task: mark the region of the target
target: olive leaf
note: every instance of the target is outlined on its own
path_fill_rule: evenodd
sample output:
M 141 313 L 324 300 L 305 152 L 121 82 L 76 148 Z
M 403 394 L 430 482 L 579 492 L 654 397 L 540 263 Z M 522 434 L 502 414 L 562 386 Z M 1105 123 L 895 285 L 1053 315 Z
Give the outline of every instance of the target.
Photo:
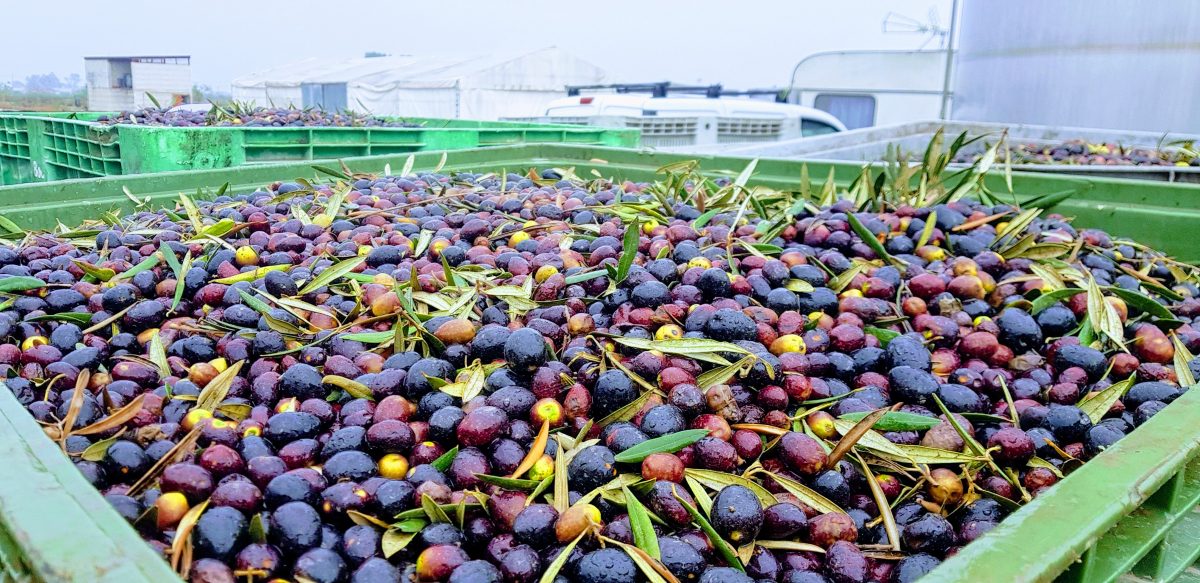
M 321 383 L 333 386 L 345 392 L 355 399 L 364 399 L 370 401 L 375 401 L 374 396 L 372 391 L 365 385 L 356 381 L 337 375 L 325 375 Z
M 851 450 L 854 446 L 872 427 L 875 423 L 887 413 L 887 409 L 879 409 L 866 415 L 845 431 L 839 431 L 843 435 L 829 454 L 825 466 L 828 469 L 836 466 L 843 456 Z
M 936 210 L 932 210 L 926 218 L 925 221 L 925 225 L 919 238 L 915 246 L 918 248 L 925 246 L 929 242 L 936 227 L 937 215 Z
M 685 471 L 685 481 L 694 498 L 702 511 L 706 514 L 710 514 L 713 501 L 702 484 L 694 478 L 687 476 Z
M 685 472 L 685 477 L 690 478 L 703 485 L 718 491 L 729 485 L 737 485 L 747 488 L 758 497 L 763 506 L 767 507 L 776 503 L 777 501 L 774 495 L 761 485 L 744 477 L 728 473 L 711 470 L 688 468 Z
M 539 580 L 539 583 L 553 583 L 557 578 L 559 573 L 566 564 L 572 552 L 578 543 L 589 532 L 585 530 L 578 535 L 559 552 L 555 559 L 547 568 Z
M 385 558 L 389 558 L 407 547 L 416 536 L 417 532 L 405 532 L 394 529 L 390 529 L 385 531 L 381 538 L 381 549 Z
M 654 340 L 625 337 L 613 337 L 613 341 L 622 345 L 642 350 L 655 350 L 668 354 L 686 356 L 693 359 L 720 365 L 729 365 L 729 361 L 718 354 L 724 352 L 742 354 L 751 354 L 749 350 L 731 343 L 707 339 L 694 339 L 688 338 L 661 340 Z
M 643 549 L 652 557 L 656 559 L 661 559 L 661 555 L 656 534 L 648 512 L 639 500 L 632 494 L 627 487 L 622 487 L 634 542 L 637 547 Z
M 899 551 L 901 542 L 898 526 L 886 496 L 867 463 L 860 456 L 856 456 L 877 506 L 880 510 L 880 515 L 890 544 L 893 551 Z
M 275 271 L 285 271 L 293 266 L 291 265 L 272 265 L 240 273 L 236 275 L 212 280 L 213 283 L 218 283 L 228 285 L 245 281 L 253 281 L 264 278 L 268 272 Z M 169 250 L 165 252 L 171 257 L 175 257 Z
M 43 288 L 47 285 L 45 281 L 34 277 L 22 276 L 7 276 L 0 279 L 0 292 L 5 292 L 10 293 Z
M 421 494 L 421 508 L 432 524 L 440 522 L 450 523 L 451 521 L 445 510 L 439 505 L 427 494 Z
M 354 524 L 361 526 L 371 526 L 386 529 L 390 528 L 389 524 L 373 516 L 354 510 L 347 510 L 347 515 Z
M 656 453 L 674 453 L 695 442 L 709 433 L 708 429 L 691 429 L 665 435 L 647 440 L 618 453 L 615 457 L 615 461 L 622 463 L 635 463 L 640 462 L 650 455 Z
M 1088 320 L 1095 331 L 1109 338 L 1112 343 L 1123 350 L 1125 350 L 1123 325 L 1114 307 L 1104 298 L 1103 293 L 1094 278 L 1089 277 L 1087 292 Z
M 190 536 L 201 515 L 209 504 L 209 500 L 206 500 L 189 509 L 181 519 L 177 526 L 170 550 L 171 562 L 172 569 L 178 571 L 181 566 L 186 566 L 180 564 L 183 557 L 184 546 L 189 543 Z
M 845 513 L 840 507 L 819 493 L 800 482 L 775 473 L 770 473 L 760 468 L 753 473 L 773 480 L 782 487 L 805 503 L 823 514 L 836 512 Z
M 900 332 L 872 326 L 864 326 L 863 331 L 877 338 L 880 342 L 881 347 L 886 348 L 889 342 L 897 337 L 901 336 Z
M 872 428 L 879 431 L 925 431 L 939 424 L 940 420 L 932 417 L 899 411 L 885 411 L 884 415 L 876 420 Z M 869 412 L 854 412 L 841 415 L 839 419 L 857 422 L 866 417 Z
M 810 552 L 823 554 L 826 552 L 824 548 L 813 544 L 796 541 L 758 540 L 754 544 L 763 548 L 773 550 L 795 551 L 802 552 Z
M 530 447 L 525 457 L 511 475 L 510 478 L 518 478 L 534 466 L 538 459 L 545 455 L 545 451 L 549 436 L 549 428 L 550 422 L 547 417 L 543 422 L 533 443 Z M 534 481 L 536 486 L 537 481 Z
M 680 504 L 687 510 L 693 521 L 706 535 L 719 555 L 732 567 L 744 573 L 745 569 L 735 550 L 731 547 L 729 543 L 717 533 L 706 517 L 677 493 L 673 491 L 673 495 Z
M 1077 405 L 1089 418 L 1094 423 L 1098 423 L 1111 408 L 1116 401 L 1121 398 L 1136 381 L 1136 376 L 1132 376 L 1124 380 L 1114 383 L 1098 393 L 1093 394 Z
M 854 213 L 846 213 L 846 217 L 849 224 L 853 231 L 857 234 L 864 244 L 868 247 L 880 258 L 890 263 L 902 272 L 906 269 L 907 265 L 903 262 L 891 256 L 886 250 L 875 234 L 868 229 L 858 218 Z
M 1178 382 L 1182 387 L 1189 388 L 1196 384 L 1196 380 L 1190 368 L 1189 363 L 1195 358 L 1185 345 L 1180 339 L 1177 334 L 1172 333 L 1171 335 L 1175 351 L 1173 357 L 1173 364 Z
M 344 260 L 327 267 L 301 288 L 298 293 L 300 295 L 306 295 L 316 290 L 326 286 L 349 273 L 366 261 L 366 256 L 359 256 Z
M 82 428 L 69 431 L 73 435 L 90 435 L 105 432 L 122 426 L 138 414 L 141 410 L 145 398 L 145 394 L 141 394 L 120 409 L 112 413 L 103 419 Z
M 108 448 L 120 438 L 121 434 L 118 434 L 103 440 L 98 441 L 88 446 L 80 455 L 81 459 L 94 462 L 98 462 L 104 459 L 107 453 Z
M 618 261 L 615 273 L 614 283 L 619 284 L 624 281 L 637 255 L 640 238 L 640 231 L 641 229 L 639 220 L 635 218 L 632 222 L 627 225 L 622 244 L 622 253 Z
M 239 361 L 229 366 L 206 384 L 197 399 L 196 408 L 202 409 L 212 412 L 226 398 L 234 380 L 245 362 Z
M 161 334 L 156 332 L 152 335 L 148 345 L 148 357 L 158 370 L 160 377 L 165 378 L 171 375 L 171 369 L 162 339 Z
M 555 459 L 554 484 L 554 496 L 553 505 L 560 515 L 568 509 L 570 505 L 569 496 L 567 449 L 563 447 L 563 441 L 559 439 L 559 452 Z
M 753 355 L 748 355 L 735 362 L 728 365 L 715 368 L 699 375 L 696 380 L 696 386 L 703 390 L 713 386 L 726 383 L 735 376 L 746 371 L 756 362 L 757 358 Z
M 442 472 L 447 471 L 458 453 L 458 446 L 455 446 L 434 460 L 430 465 Z

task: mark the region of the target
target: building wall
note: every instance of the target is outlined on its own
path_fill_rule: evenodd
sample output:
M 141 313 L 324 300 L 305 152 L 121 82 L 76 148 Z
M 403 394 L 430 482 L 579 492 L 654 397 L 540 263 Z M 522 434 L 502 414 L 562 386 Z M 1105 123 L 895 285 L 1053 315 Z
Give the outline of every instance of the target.
M 163 107 L 169 107 L 176 102 L 178 96 L 185 96 L 184 99 L 190 101 L 192 85 L 189 65 L 154 63 L 143 63 L 134 61 L 131 65 L 133 80 L 133 96 L 135 107 L 144 107 L 153 105 L 150 99 L 146 97 L 146 93 L 152 94 Z
M 104 59 L 85 59 L 85 81 L 87 89 L 89 111 L 116 111 L 129 109 L 133 108 L 133 95 L 131 90 L 115 88 L 116 81 L 113 69 L 109 61 Z
M 966 121 L 984 121 L 1151 131 L 1200 132 L 1200 108 L 1194 104 L 1200 91 L 1200 3 L 1189 0 L 1161 0 L 1154 2 L 1131 2 L 1124 0 L 1010 0 L 1003 2 L 971 1 L 961 1 L 962 16 L 955 73 L 952 119 Z

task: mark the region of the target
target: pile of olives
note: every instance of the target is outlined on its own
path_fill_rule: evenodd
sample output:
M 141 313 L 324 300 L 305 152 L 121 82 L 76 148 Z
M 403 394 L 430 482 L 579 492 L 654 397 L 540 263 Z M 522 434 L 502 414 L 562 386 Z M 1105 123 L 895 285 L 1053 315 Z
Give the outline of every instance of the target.
M 88 223 L 74 231 L 40 234 L 0 249 L 0 285 L 10 297 L 0 315 L 0 361 L 6 385 L 85 476 L 152 546 L 194 583 L 243 581 L 525 583 L 543 580 L 590 583 L 648 580 L 709 583 L 913 581 L 1168 406 L 1200 371 L 1196 271 L 1144 247 L 1072 225 L 1061 216 L 965 200 L 929 206 L 793 205 L 760 218 L 754 204 L 704 209 L 696 199 L 664 197 L 661 185 L 574 178 L 546 172 L 354 177 L 325 184 L 279 182 L 259 190 L 127 215 L 118 224 Z

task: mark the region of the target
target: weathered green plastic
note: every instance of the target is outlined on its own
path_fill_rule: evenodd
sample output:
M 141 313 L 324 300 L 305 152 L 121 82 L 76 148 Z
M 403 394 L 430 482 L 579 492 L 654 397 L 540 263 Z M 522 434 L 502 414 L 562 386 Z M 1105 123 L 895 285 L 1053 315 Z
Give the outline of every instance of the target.
M 969 546 L 928 577 L 933 582 L 1108 581 L 1200 581 L 1199 571 L 1192 567 L 1200 553 L 1200 391 L 1189 391 L 1143 426 Z M 70 555 L 75 574 L 50 573 L 16 580 L 125 581 L 157 580 L 162 563 L 146 545 L 134 544 L 136 535 L 77 475 L 8 393 L 0 390 L 0 414 L 9 421 L 0 430 L 8 475 L 0 474 L 0 561 L 14 573 L 32 573 L 56 564 L 53 558 Z M 115 177 L 0 188 L 0 212 L 23 226 L 47 227 L 59 220 L 68 225 L 113 209 L 131 210 L 135 203 L 123 190 L 140 199 L 149 197 L 151 206 L 170 205 L 178 193 L 230 184 L 232 192 L 294 178 L 327 178 L 307 162 L 212 170 Z M 1194 208 L 1200 186 L 1036 175 L 1013 173 L 1016 200 L 1058 191 L 1075 193 L 1053 210 L 1078 217 L 1079 224 L 1103 229 L 1162 248 L 1191 261 L 1200 259 L 1185 227 L 1200 225 L 1200 211 Z M 631 180 L 651 180 L 660 165 L 698 157 L 613 148 L 532 144 L 448 152 L 444 171 L 526 171 L 530 168 L 573 168 L 579 176 L 600 175 Z M 53 538 L 68 530 L 52 530 L 41 516 L 64 507 L 88 507 L 92 522 L 79 523 L 111 537 Z M 802 162 L 761 159 L 750 183 L 780 188 L 796 187 Z M 344 159 L 345 164 L 356 173 L 403 169 L 409 155 Z M 823 178 L 832 170 L 838 183 L 847 184 L 860 173 L 860 165 L 851 163 L 808 163 L 809 175 Z M 699 157 L 706 172 L 734 177 L 751 161 L 743 158 Z M 123 551 L 119 565 L 134 572 L 109 579 L 90 576 L 111 566 L 109 540 Z M 440 162 L 441 151 L 413 154 L 414 171 L 429 171 Z M 986 178 L 993 192 L 1005 192 L 1003 175 Z M 35 477 L 66 484 L 62 487 L 36 486 Z M 87 541 L 86 561 L 78 557 L 83 542 Z M 25 500 L 37 501 L 37 509 L 22 506 Z
M 156 583 L 179 580 L 174 573 L 73 466 L 59 446 L 49 440 L 38 425 L 9 391 L 0 391 L 0 460 L 5 468 L 0 474 L 0 581 L 27 583 Z
M 590 144 L 629 147 L 639 144 L 639 131 L 633 130 L 525 123 L 423 118 L 404 118 L 423 127 L 415 128 L 371 127 L 174 127 L 135 125 L 101 125 L 94 121 L 101 113 L 59 113 L 51 115 L 24 112 L 0 114 L 0 186 L 67 179 L 230 167 L 271 162 L 296 161 L 406 153 L 427 150 L 450 150 L 527 143 Z

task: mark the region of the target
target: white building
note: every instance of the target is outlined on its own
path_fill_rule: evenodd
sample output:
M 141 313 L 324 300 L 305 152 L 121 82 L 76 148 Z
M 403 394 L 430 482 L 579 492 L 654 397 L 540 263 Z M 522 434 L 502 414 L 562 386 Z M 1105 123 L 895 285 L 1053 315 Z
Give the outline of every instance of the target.
M 264 106 L 320 107 L 327 110 L 352 110 L 379 115 L 480 119 L 489 120 L 505 117 L 541 115 L 549 102 L 564 95 L 566 86 L 596 84 L 605 80 L 604 70 L 554 46 L 530 52 L 465 56 L 422 56 L 412 55 L 346 59 L 311 58 L 276 68 L 239 77 L 233 81 L 232 96 L 235 101 L 245 101 Z
M 88 106 L 91 111 L 121 111 L 137 109 L 153 105 L 150 95 L 163 107 L 191 102 L 192 86 L 189 56 L 142 56 L 138 57 L 85 57 L 85 66 Z

